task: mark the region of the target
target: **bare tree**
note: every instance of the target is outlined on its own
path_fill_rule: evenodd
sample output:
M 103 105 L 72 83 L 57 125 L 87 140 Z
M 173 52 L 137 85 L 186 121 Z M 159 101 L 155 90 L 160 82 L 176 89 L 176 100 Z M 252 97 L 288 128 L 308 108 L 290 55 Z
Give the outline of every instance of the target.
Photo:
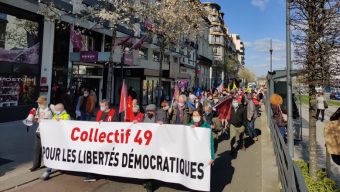
M 316 137 L 316 119 L 315 117 L 316 111 L 315 107 L 316 103 L 316 92 L 315 87 L 320 86 L 328 86 L 332 85 L 332 79 L 339 74 L 339 45 L 340 41 L 339 26 L 340 26 L 339 19 L 339 1 L 335 0 L 293 0 L 291 9 L 292 19 L 291 23 L 293 28 L 293 41 L 295 48 L 295 63 L 301 68 L 303 82 L 309 86 L 309 165 L 309 172 L 312 178 L 316 181 L 317 175 Z
M 205 10 L 200 2 L 196 0 L 164 0 L 160 1 L 158 0 L 154 3 L 144 3 L 145 8 L 144 9 L 149 11 L 144 17 L 153 23 L 149 31 L 153 37 L 154 35 L 158 40 L 159 45 L 160 49 L 159 68 L 159 88 L 162 88 L 163 66 L 164 53 L 166 48 L 170 48 L 169 45 L 175 46 L 180 45 L 183 47 L 189 47 L 190 42 L 197 42 L 197 38 L 203 34 L 203 29 L 206 25 L 205 21 L 206 15 Z M 161 95 L 159 91 L 159 97 Z

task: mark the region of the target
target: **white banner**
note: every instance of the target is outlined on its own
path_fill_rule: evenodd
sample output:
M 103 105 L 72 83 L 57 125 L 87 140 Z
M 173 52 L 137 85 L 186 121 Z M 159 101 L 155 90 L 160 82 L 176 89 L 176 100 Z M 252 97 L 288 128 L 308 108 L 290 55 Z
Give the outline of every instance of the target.
M 178 125 L 163 125 L 151 123 L 136 123 L 138 124 L 117 122 L 111 123 L 105 123 L 78 121 L 66 121 L 44 120 L 40 123 L 40 130 L 44 163 L 48 167 L 55 169 L 82 172 L 87 172 L 99 174 L 144 179 L 154 179 L 172 183 L 179 183 L 193 190 L 210 191 L 210 167 L 208 163 L 210 159 L 211 152 L 210 148 L 211 130 L 204 128 L 192 128 L 188 126 Z

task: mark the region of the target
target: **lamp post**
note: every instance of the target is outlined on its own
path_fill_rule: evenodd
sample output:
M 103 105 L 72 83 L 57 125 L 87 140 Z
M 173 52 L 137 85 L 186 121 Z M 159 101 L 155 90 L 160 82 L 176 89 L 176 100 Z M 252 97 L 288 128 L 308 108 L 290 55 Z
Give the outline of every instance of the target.
M 294 141 L 293 134 L 292 115 L 292 89 L 291 70 L 291 51 L 290 32 L 290 4 L 291 0 L 286 0 L 286 55 L 287 75 L 287 100 L 288 120 L 287 124 L 288 136 L 288 150 L 291 157 L 294 157 Z

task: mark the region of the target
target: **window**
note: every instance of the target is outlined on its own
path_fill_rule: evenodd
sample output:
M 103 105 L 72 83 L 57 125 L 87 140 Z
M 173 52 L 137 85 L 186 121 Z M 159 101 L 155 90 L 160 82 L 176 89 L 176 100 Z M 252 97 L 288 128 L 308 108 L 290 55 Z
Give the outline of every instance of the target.
M 40 48 L 41 44 L 40 39 L 41 35 L 39 32 L 42 26 L 39 18 L 38 18 L 33 14 L 29 14 L 19 11 L 13 11 L 13 16 L 10 8 L 3 9 L 2 4 L 0 7 L 5 12 L 0 12 L 0 63 L 1 61 L 0 70 L 0 108 L 5 107 L 11 107 L 34 104 L 38 91 L 37 84 L 40 72 Z
M 164 63 L 166 64 L 170 64 L 170 56 L 169 55 L 165 55 L 164 58 Z
M 94 41 L 95 42 L 93 37 L 88 36 L 84 35 L 82 35 L 83 43 L 83 51 L 94 51 L 94 43 L 95 45 Z
M 174 59 L 174 63 L 178 63 L 178 58 L 176 57 L 172 58 Z
M 139 57 L 144 59 L 147 60 L 148 60 L 148 49 L 146 48 L 141 48 L 139 51 Z
M 158 62 L 159 62 L 160 54 L 159 52 L 155 52 L 154 50 L 153 55 L 153 61 Z

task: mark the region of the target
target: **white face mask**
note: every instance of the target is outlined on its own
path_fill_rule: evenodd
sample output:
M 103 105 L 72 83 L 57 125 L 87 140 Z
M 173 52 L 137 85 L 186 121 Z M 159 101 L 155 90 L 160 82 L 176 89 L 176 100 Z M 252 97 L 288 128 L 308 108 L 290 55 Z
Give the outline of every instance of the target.
M 193 117 L 193 121 L 196 123 L 200 122 L 201 118 L 202 117 Z
M 163 106 L 163 110 L 168 110 L 169 108 L 169 106 L 165 106 L 164 108 Z
M 45 105 L 39 104 L 38 103 L 38 107 L 42 109 L 45 109 L 47 107 Z
M 56 116 L 57 115 L 60 115 L 61 113 L 61 111 L 55 111 Z
M 182 107 L 184 106 L 184 103 L 178 103 L 179 106 Z
M 106 107 L 105 106 L 101 106 L 100 109 L 101 111 L 105 111 L 106 109 Z

